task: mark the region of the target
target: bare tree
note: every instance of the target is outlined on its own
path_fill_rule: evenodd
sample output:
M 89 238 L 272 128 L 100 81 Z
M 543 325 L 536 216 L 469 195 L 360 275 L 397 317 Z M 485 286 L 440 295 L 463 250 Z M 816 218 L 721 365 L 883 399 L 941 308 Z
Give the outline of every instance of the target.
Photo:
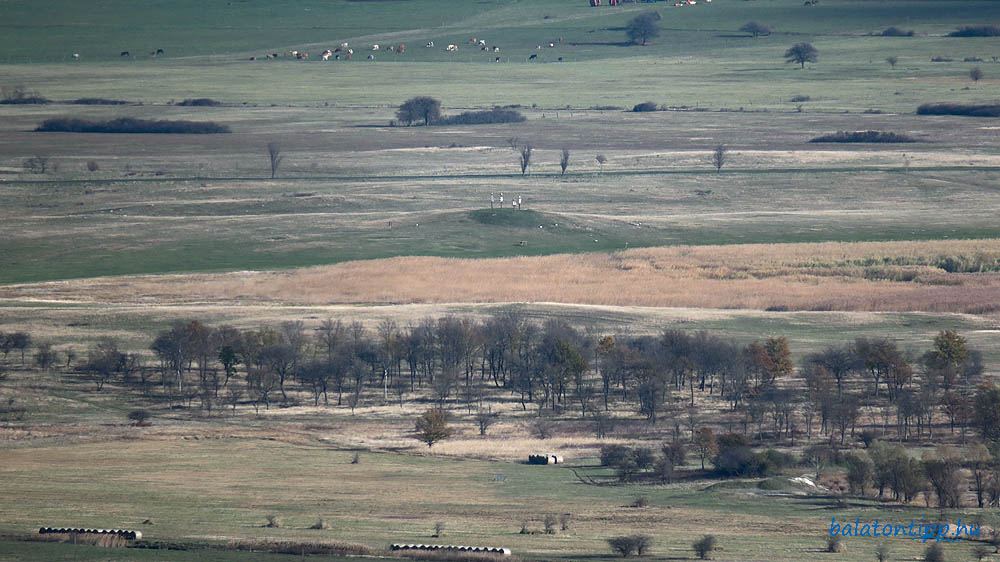
M 532 146 L 530 143 L 526 143 L 518 147 L 518 151 L 520 155 L 520 161 L 521 171 L 522 175 L 525 175 L 527 169 L 530 165 L 531 158 L 532 152 Z
M 271 172 L 271 178 L 273 179 L 276 175 L 276 173 L 284 157 L 281 153 L 281 145 L 277 142 L 270 142 L 267 146 L 269 157 Z
M 727 149 L 724 144 L 719 144 L 714 150 L 712 156 L 712 163 L 717 170 L 717 173 L 721 172 L 721 168 L 722 168 L 725 162 L 727 154 Z
M 602 154 L 597 154 L 596 159 L 599 164 L 601 168 L 602 173 L 603 171 L 603 166 L 607 161 L 607 160 L 606 156 Z
M 972 81 L 977 82 L 983 78 L 984 74 L 982 70 L 978 66 L 973 68 L 969 72 L 969 76 Z
M 885 59 L 893 70 L 898 62 L 898 57 L 894 56 L 890 56 Z
M 560 162 L 561 172 L 564 175 L 568 166 L 570 156 L 570 152 L 568 148 L 563 148 L 561 154 Z
M 28 171 L 32 173 L 45 174 L 49 166 L 49 158 L 41 155 L 36 155 L 23 161 L 23 167 Z

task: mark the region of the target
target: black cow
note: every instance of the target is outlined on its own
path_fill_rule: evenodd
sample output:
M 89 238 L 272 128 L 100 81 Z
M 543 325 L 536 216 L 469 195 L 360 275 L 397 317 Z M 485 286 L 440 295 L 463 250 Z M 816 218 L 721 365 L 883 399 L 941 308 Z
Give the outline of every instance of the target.
M 130 55 L 129 51 L 122 51 L 120 54 L 121 57 L 129 57 Z

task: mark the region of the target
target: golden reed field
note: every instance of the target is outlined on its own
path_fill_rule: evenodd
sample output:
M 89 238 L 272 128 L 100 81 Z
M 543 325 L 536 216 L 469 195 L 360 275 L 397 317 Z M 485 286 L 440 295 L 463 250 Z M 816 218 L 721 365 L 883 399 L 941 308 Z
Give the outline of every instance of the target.
M 406 257 L 354 262 L 286 271 L 115 277 L 8 286 L 0 288 L 0 298 L 105 303 L 269 303 L 295 305 L 358 304 L 547 302 L 624 306 L 775 310 L 914 311 L 990 314 L 1000 309 L 1000 240 L 958 240 L 915 242 L 761 244 L 646 248 L 618 252 L 493 259 L 457 259 L 430 257 Z

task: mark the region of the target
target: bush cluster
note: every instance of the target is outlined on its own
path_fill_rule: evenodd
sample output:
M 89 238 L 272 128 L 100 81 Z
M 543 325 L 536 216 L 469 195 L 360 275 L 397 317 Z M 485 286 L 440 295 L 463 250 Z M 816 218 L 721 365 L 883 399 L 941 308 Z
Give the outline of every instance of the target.
M 126 105 L 132 103 L 127 101 L 102 98 L 79 98 L 71 102 L 72 104 L 83 105 Z
M 147 120 L 131 118 L 120 118 L 107 121 L 93 121 L 71 118 L 57 118 L 44 121 L 34 130 L 41 132 L 111 133 L 170 134 L 206 134 L 231 133 L 230 127 L 212 122 L 201 122 L 177 120 Z
M 917 140 L 906 135 L 890 132 L 870 130 L 866 131 L 841 131 L 816 137 L 808 141 L 811 143 L 908 143 L 917 142 Z
M 917 110 L 917 114 L 922 115 L 953 115 L 983 117 L 1000 117 L 1000 104 L 965 104 L 945 102 L 939 103 L 929 103 L 920 105 Z
M 637 104 L 632 108 L 631 112 L 652 112 L 660 110 L 660 107 L 656 103 L 651 101 L 641 103 Z
M 652 537 L 645 535 L 632 535 L 630 536 L 619 536 L 606 539 L 612 550 L 624 557 L 629 557 L 634 553 L 643 556 L 652 545 Z
M 474 111 L 467 111 L 456 115 L 443 117 L 433 124 L 440 125 L 477 125 L 484 124 L 517 123 L 526 121 L 526 117 L 519 111 L 497 107 L 490 110 Z
M 217 106 L 222 105 L 221 102 L 208 98 L 190 98 L 176 104 L 176 105 L 181 106 Z
M 888 37 L 913 37 L 915 34 L 914 30 L 907 30 L 905 31 L 895 27 L 890 27 L 881 32 L 881 36 Z
M 975 25 L 971 26 L 963 26 L 948 34 L 949 37 L 995 37 L 1000 36 L 1000 27 L 993 25 Z

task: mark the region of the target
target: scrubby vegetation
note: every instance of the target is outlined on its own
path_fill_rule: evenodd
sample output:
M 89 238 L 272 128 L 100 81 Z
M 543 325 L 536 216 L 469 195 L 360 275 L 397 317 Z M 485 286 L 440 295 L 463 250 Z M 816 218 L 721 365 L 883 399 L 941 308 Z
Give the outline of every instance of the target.
M 914 30 L 904 30 L 894 27 L 888 27 L 880 33 L 881 36 L 888 37 L 913 37 L 915 34 Z
M 82 105 L 127 105 L 133 103 L 128 101 L 102 98 L 79 98 L 72 101 L 71 104 Z
M 897 133 L 871 130 L 866 131 L 837 131 L 839 132 L 823 135 L 810 139 L 809 143 L 910 143 L 917 142 L 917 140 L 909 136 Z
M 53 102 L 49 99 L 36 92 L 28 92 L 25 87 L 19 86 L 0 88 L 0 104 L 8 104 L 12 105 L 27 104 L 48 104 Z
M 947 102 L 942 102 L 938 103 L 929 103 L 920 105 L 917 110 L 917 114 L 924 115 L 952 115 L 982 117 L 1000 117 L 1000 104 L 966 104 Z
M 948 34 L 951 37 L 995 37 L 1000 36 L 1000 26 L 984 24 L 984 25 L 963 26 Z
M 219 106 L 223 104 L 218 101 L 208 98 L 191 98 L 181 101 L 175 105 L 182 106 Z
M 57 118 L 47 120 L 38 126 L 34 131 L 43 132 L 105 133 L 128 134 L 215 134 L 232 132 L 228 126 L 212 122 L 202 122 L 178 120 L 149 120 L 130 118 L 120 118 L 107 121 L 91 121 L 73 118 Z
M 438 125 L 475 125 L 488 124 L 517 123 L 526 121 L 526 117 L 518 111 L 499 107 L 495 107 L 491 110 L 473 111 L 467 111 L 456 115 L 448 116 L 444 116 L 431 124 Z
M 660 110 L 660 108 L 655 102 L 647 101 L 634 105 L 631 111 L 634 112 L 652 112 Z

